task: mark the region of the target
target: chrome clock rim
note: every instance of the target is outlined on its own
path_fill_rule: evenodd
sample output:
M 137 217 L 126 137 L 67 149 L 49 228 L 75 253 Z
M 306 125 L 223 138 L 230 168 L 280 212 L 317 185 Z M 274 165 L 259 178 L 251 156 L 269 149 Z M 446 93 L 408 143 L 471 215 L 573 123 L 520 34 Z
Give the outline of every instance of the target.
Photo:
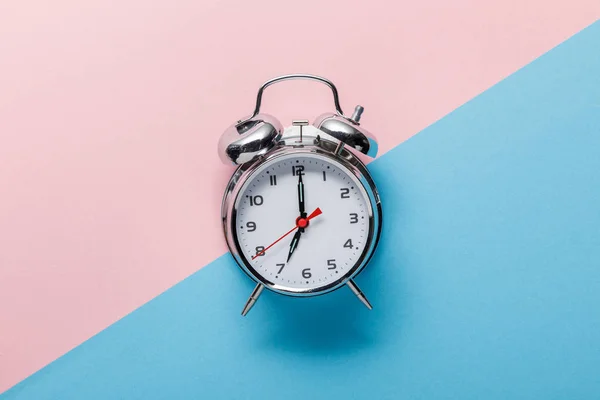
M 316 138 L 312 144 L 295 145 L 291 143 L 282 142 L 267 154 L 254 162 L 242 165 L 234 173 L 227 186 L 222 205 L 222 221 L 224 233 L 229 250 L 239 267 L 255 282 L 263 285 L 270 290 L 280 294 L 297 297 L 303 297 L 314 296 L 329 293 L 345 285 L 362 271 L 371 259 L 377 246 L 381 232 L 382 212 L 379 196 L 373 180 L 364 164 L 348 150 L 342 149 L 337 151 L 337 144 L 332 141 Z M 355 264 L 348 272 L 335 281 L 316 288 L 293 288 L 271 282 L 252 266 L 242 254 L 235 227 L 238 197 L 247 181 L 265 164 L 289 155 L 306 155 L 313 154 L 326 158 L 330 161 L 338 164 L 356 177 L 365 193 L 369 206 L 369 232 L 365 248 Z

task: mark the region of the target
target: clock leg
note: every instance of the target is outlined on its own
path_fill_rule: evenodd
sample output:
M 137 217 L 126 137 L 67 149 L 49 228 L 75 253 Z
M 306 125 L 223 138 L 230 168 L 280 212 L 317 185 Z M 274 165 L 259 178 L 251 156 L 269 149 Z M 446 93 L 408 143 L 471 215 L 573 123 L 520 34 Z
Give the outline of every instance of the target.
M 264 285 L 259 283 L 254 289 L 246 303 L 244 307 L 242 312 L 242 316 L 246 316 L 247 314 L 256 302 L 263 290 L 264 289 Z
M 347 285 L 352 291 L 366 307 L 370 310 L 372 310 L 372 306 L 366 297 L 360 289 L 353 280 L 348 280 Z

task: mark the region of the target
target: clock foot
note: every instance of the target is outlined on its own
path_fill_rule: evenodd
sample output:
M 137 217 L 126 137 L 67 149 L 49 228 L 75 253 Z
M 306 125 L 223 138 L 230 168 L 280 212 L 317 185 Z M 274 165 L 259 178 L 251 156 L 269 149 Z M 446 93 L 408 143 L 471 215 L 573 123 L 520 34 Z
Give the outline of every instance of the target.
M 264 285 L 259 283 L 254 289 L 246 303 L 242 311 L 242 316 L 246 316 L 247 314 L 256 302 L 262 292 L 264 288 Z
M 347 285 L 363 304 L 370 310 L 372 310 L 372 306 L 366 297 L 360 289 L 353 280 L 348 280 Z

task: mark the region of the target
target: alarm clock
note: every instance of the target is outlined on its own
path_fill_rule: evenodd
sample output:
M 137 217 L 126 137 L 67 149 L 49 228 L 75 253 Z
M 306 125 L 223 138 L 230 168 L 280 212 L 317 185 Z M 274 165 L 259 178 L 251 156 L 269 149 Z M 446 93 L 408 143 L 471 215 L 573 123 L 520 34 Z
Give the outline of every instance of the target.
M 382 223 L 382 210 L 379 195 L 374 182 L 365 165 L 357 156 L 376 157 L 377 143 L 374 137 L 359 125 L 363 107 L 357 105 L 352 116 L 346 116 L 341 109 L 337 88 L 332 82 L 322 77 L 303 74 L 293 74 L 270 79 L 259 88 L 253 115 L 231 125 L 219 140 L 219 154 L 223 162 L 237 167 L 226 188 L 222 205 L 222 221 L 224 236 L 231 254 L 238 265 L 256 284 L 241 313 L 245 316 L 265 289 L 284 295 L 303 297 L 325 294 L 346 286 L 358 297 L 367 308 L 372 309 L 370 302 L 353 280 L 365 267 L 375 252 L 379 239 Z M 292 79 L 304 79 L 323 83 L 331 89 L 336 111 L 323 114 L 309 124 L 309 120 L 296 120 L 286 129 L 275 117 L 260 112 L 263 91 L 270 85 Z

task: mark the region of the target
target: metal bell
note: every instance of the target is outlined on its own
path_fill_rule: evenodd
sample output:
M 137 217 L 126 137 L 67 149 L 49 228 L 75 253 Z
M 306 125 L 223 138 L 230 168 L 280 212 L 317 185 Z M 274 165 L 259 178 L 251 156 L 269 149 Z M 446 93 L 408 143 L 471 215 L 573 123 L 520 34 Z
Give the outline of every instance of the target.
M 345 144 L 355 149 L 361 153 L 373 158 L 377 155 L 378 149 L 378 145 L 374 136 L 366 130 L 360 126 L 359 121 L 361 115 L 364 109 L 359 104 L 350 118 L 334 113 L 325 113 L 316 118 L 312 125 L 339 140 Z
M 219 155 L 222 161 L 226 164 L 234 164 L 239 165 L 253 160 L 260 156 L 265 154 L 277 144 L 281 138 L 283 127 L 281 123 L 273 116 L 266 114 L 258 114 L 255 116 L 232 125 L 224 132 L 219 141 Z
M 258 91 L 254 112 L 251 116 L 230 126 L 219 139 L 219 155 L 224 163 L 240 165 L 254 160 L 258 157 L 265 154 L 280 141 L 283 131 L 283 125 L 274 117 L 260 112 L 263 91 L 272 84 L 282 81 L 296 79 L 306 79 L 320 82 L 328 86 L 332 91 L 336 113 L 328 113 L 320 116 L 312 123 L 315 127 L 347 145 L 368 156 L 376 157 L 378 146 L 374 136 L 360 126 L 359 121 L 363 110 L 362 106 L 357 106 L 352 116 L 348 117 L 344 115 L 340 105 L 337 89 L 332 82 L 319 76 L 302 74 L 293 74 L 274 78 L 264 83 Z

